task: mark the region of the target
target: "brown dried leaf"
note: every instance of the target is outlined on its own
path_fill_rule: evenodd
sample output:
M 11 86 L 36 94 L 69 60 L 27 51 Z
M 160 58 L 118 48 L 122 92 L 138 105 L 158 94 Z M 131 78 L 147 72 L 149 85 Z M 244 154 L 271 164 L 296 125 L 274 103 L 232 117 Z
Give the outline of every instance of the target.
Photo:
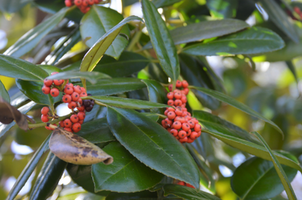
M 56 128 L 53 132 L 49 142 L 49 147 L 52 152 L 59 158 L 67 162 L 80 165 L 89 165 L 101 162 L 105 164 L 110 164 L 113 162 L 113 158 L 97 146 L 83 138 L 71 132 L 64 130 L 60 128 Z
M 14 107 L 7 102 L 0 96 L 0 122 L 4 124 L 10 124 L 14 119 L 20 128 L 24 130 L 28 130 L 28 124 L 27 120 L 32 120 L 29 118 L 24 114 L 23 114 Z

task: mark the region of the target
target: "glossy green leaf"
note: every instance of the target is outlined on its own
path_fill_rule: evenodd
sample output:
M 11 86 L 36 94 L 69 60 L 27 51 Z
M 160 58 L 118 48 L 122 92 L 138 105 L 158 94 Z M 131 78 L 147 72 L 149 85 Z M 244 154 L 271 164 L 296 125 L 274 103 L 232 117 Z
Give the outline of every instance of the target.
M 5 101 L 10 102 L 10 98 L 8 93 L 6 89 L 5 88 L 5 87 L 0 79 L 0 97 L 2 97 Z
M 44 94 L 41 89 L 42 89 L 43 84 L 42 82 L 26 81 L 18 79 L 17 78 L 16 83 L 17 87 L 29 98 L 35 102 L 39 104 L 50 105 L 52 101 L 53 103 L 61 101 L 62 97 L 62 94 L 56 97 L 52 97 L 49 95 Z
M 118 35 L 122 29 L 124 25 L 131 21 L 136 20 L 141 20 L 141 18 L 134 16 L 129 16 L 123 20 L 118 24 L 104 34 L 89 50 L 85 55 L 83 59 L 80 67 L 80 71 L 91 71 L 95 68 L 96 64 L 100 61 L 103 55 Z
M 296 200 L 297 198 L 294 192 L 290 182 L 281 165 L 276 157 L 266 142 L 260 134 L 256 132 L 251 132 L 256 135 L 256 136 L 262 143 L 265 148 L 268 152 L 270 156 L 274 167 L 284 188 L 289 199 L 290 200 Z M 297 159 L 296 161 L 298 162 Z
M 160 125 L 147 117 L 135 111 L 108 107 L 107 115 L 108 125 L 116 138 L 128 151 L 140 161 L 151 168 L 170 177 L 187 182 L 199 189 L 199 173 L 200 173 L 196 164 L 186 149 L 170 134 Z
M 152 2 L 148 0 L 142 0 L 142 8 L 147 29 L 150 36 L 151 42 L 161 65 L 161 66 L 166 73 L 172 80 L 177 81 L 180 71 L 179 67 L 179 63 L 176 49 L 173 41 L 170 35 L 170 33 L 165 23 L 158 12 L 156 8 Z
M 283 134 L 282 130 L 273 122 L 272 121 L 265 118 L 255 111 L 250 108 L 244 104 L 240 102 L 239 102 L 231 97 L 224 94 L 220 92 L 204 88 L 200 87 L 192 87 L 217 99 L 230 105 L 237 108 L 246 113 L 252 116 L 262 120 L 270 124 L 278 131 L 282 134 Z
M 238 0 L 207 0 L 206 3 L 206 4 L 210 11 L 210 13 L 213 17 L 218 18 L 230 18 L 235 17 L 237 8 Z
M 118 192 L 135 192 L 145 190 L 150 188 L 161 181 L 163 175 L 147 167 L 142 163 L 130 154 L 120 143 L 116 142 L 112 142 L 106 146 L 103 150 L 113 156 L 114 162 L 110 165 L 106 165 L 102 163 L 94 164 L 92 166 L 92 176 L 94 183 L 96 192 L 102 190 L 106 190 Z
M 111 141 L 114 141 L 115 139 L 110 130 L 107 123 L 107 119 L 105 118 L 100 118 L 102 119 L 97 119 L 83 124 L 81 127 L 81 131 L 80 131 L 76 134 L 78 135 L 93 143 L 99 143 Z
M 50 152 L 46 160 L 45 161 L 33 188 L 31 194 L 29 198 L 29 200 L 42 199 L 47 199 L 53 192 L 57 186 L 58 183 L 67 165 L 67 163 L 63 161 Z
M 91 85 L 87 85 L 87 93 L 91 94 L 92 96 L 99 95 L 107 95 L 118 94 L 130 91 L 135 90 L 141 89 L 145 87 L 145 84 L 140 81 L 139 79 L 131 78 L 114 78 L 110 79 L 106 79 L 98 80 L 97 84 Z
M 204 21 L 197 23 L 189 24 L 186 26 L 176 28 L 170 31 L 174 44 L 179 44 L 197 41 L 200 41 L 206 39 L 223 36 L 248 28 L 249 26 L 247 23 L 241 20 L 233 19 L 224 19 L 222 20 L 218 20 Z M 152 47 L 151 43 L 149 43 L 143 47 L 146 49 L 149 48 L 153 48 Z
M 6 76 L 19 79 L 33 81 L 43 81 L 48 75 L 46 71 L 35 65 L 24 60 L 19 59 L 8 56 L 2 55 L 0 55 L 0 74 Z
M 209 200 L 219 200 L 221 199 L 209 193 L 199 190 L 199 189 L 197 190 L 189 187 L 177 185 L 178 184 L 166 184 L 168 185 L 164 185 L 163 189 L 164 191 L 164 195 L 166 196 L 170 194 L 180 197 L 183 199 L 188 199 Z
M 281 193 L 284 189 L 272 162 L 256 157 L 252 157 L 243 163 L 235 170 L 233 175 L 231 181 L 232 190 L 239 196 L 243 199 L 249 200 L 250 199 L 269 199 Z M 282 166 L 285 172 L 290 181 L 292 181 L 297 173 L 297 170 L 287 166 Z
M 181 74 L 184 79 L 188 81 L 189 85 L 191 85 L 208 88 L 214 89 L 213 81 L 211 80 L 209 76 L 205 65 L 199 60 L 198 59 L 193 57 L 186 54 L 180 54 L 179 56 L 180 60 Z M 199 91 L 193 89 L 192 91 L 200 102 L 201 102 L 203 106 L 207 107 L 213 110 L 215 110 L 220 106 L 220 102 L 214 98 Z
M 189 46 L 183 49 L 183 52 L 194 55 L 202 55 L 206 56 L 217 55 L 222 55 L 245 54 L 253 54 L 269 52 L 281 49 L 285 46 L 284 41 L 277 34 L 273 32 L 268 29 L 259 27 L 253 27 L 244 31 L 219 38 L 215 40 L 204 43 L 200 43 Z
M 156 113 L 146 112 L 142 112 L 144 113 L 140 113 L 148 117 L 154 121 L 157 122 L 159 118 L 159 115 Z
M 299 43 L 299 38 L 298 34 L 295 29 L 286 12 L 273 0 L 259 0 L 259 1 L 261 4 L 261 6 L 265 11 L 268 15 L 270 20 L 282 31 L 293 41 L 296 43 Z
M 104 56 L 96 66 L 94 70 L 95 71 L 101 72 L 109 75 L 112 77 L 119 77 L 128 76 L 134 73 L 138 72 L 147 66 L 149 62 L 149 60 L 143 56 L 139 54 L 131 52 L 129 52 L 124 51 L 121 55 L 117 61 L 113 58 L 109 56 Z
M 69 8 L 65 7 L 58 12 L 41 23 L 29 31 L 25 34 L 13 45 L 4 52 L 5 55 L 8 55 L 16 57 L 20 57 L 22 56 L 31 50 L 41 41 L 43 37 L 49 33 L 58 23 L 62 20 Z
M 165 89 L 159 82 L 152 80 L 141 80 L 146 84 L 147 88 L 149 97 L 149 101 L 154 102 L 160 103 L 164 103 L 164 105 L 167 101 L 166 92 L 165 94 Z M 162 109 L 151 109 L 151 112 L 163 113 L 165 111 Z
M 94 99 L 96 104 L 103 105 L 118 107 L 122 108 L 135 109 L 143 109 L 160 108 L 164 108 L 168 106 L 166 104 L 156 103 L 148 101 L 139 100 L 127 98 L 114 97 L 110 96 L 88 96 L 86 97 L 82 97 L 82 99 Z
M 210 134 L 210 135 L 219 139 L 225 143 L 229 145 L 238 149 L 259 157 L 267 160 L 271 160 L 271 158 L 268 152 L 267 151 L 261 144 L 254 142 L 254 140 L 248 140 L 246 139 L 247 137 L 238 132 L 234 129 L 231 129 L 227 126 L 219 124 L 214 121 L 209 121 L 212 119 L 205 118 L 201 115 L 199 117 L 198 112 L 194 111 L 193 116 L 198 119 L 201 124 L 203 125 L 203 132 Z M 299 163 L 292 159 L 277 152 L 273 152 L 277 157 L 280 163 L 291 167 L 296 169 L 300 171 L 302 171 L 302 169 L 299 164 Z
M 15 198 L 19 192 L 23 187 L 36 167 L 42 156 L 47 149 L 48 151 L 48 143 L 50 138 L 50 134 L 47 138 L 35 153 L 25 167 L 22 172 L 19 176 L 13 187 L 11 189 L 6 199 L 7 200 L 11 200 L 15 199 Z
M 123 16 L 119 13 L 113 9 L 100 6 L 93 5 L 88 13 L 84 15 L 81 21 L 80 29 L 81 35 L 83 39 L 90 38 L 86 43 L 87 46 L 92 47 L 98 40 L 100 38 L 107 32 L 121 21 L 123 20 Z M 128 41 L 124 36 L 118 35 L 104 54 L 117 58 L 118 58 L 126 46 Z M 129 37 L 129 32 L 128 27 L 124 26 L 121 30 L 120 34 L 121 33 Z
M 71 71 L 66 71 L 68 72 L 63 72 L 47 77 L 47 79 L 52 79 L 50 80 L 59 79 L 72 79 L 81 78 L 85 79 L 89 81 L 93 84 L 97 83 L 98 78 L 99 79 L 101 79 L 112 78 L 108 75 L 103 73 L 97 72 L 89 72 Z

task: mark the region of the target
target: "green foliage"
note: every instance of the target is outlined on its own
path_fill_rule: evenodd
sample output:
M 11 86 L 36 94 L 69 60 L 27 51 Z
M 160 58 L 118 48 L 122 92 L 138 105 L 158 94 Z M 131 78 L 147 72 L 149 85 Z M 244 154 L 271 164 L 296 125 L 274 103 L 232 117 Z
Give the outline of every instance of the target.
M 141 0 L 142 19 L 129 11 L 137 0 L 122 0 L 121 12 L 103 5 L 109 1 L 93 5 L 87 13 L 82 13 L 75 5 L 69 8 L 64 6 L 64 0 L 56 0 L 51 3 L 45 0 L 25 1 L 5 0 L 0 6 L 1 13 L 8 19 L 22 14 L 27 5 L 51 13 L 47 18 L 27 32 L 12 45 L 3 49 L 0 59 L 0 97 L 37 122 L 28 124 L 28 133 L 20 130 L 14 121 L 9 124 L 0 124 L 0 157 L 3 161 L 0 166 L 0 183 L 6 183 L 9 176 L 18 178 L 12 188 L 0 190 L 0 197 L 38 200 L 47 198 L 76 199 L 80 195 L 86 199 L 227 199 L 231 200 L 282 199 L 281 192 L 285 190 L 289 199 L 296 199 L 295 186 L 290 185 L 297 173 L 301 173 L 301 148 L 293 144 L 302 142 L 299 132 L 302 119 L 300 112 L 302 104 L 297 89 L 301 73 L 301 14 L 296 9 L 302 9 L 301 3 L 290 4 L 286 1 L 264 0 L 253 1 L 221 0 L 182 0 Z M 86 112 L 86 117 L 77 136 L 73 135 L 73 143 L 80 144 L 86 139 L 85 145 L 63 146 L 78 149 L 86 159 L 89 144 L 94 144 L 113 158 L 113 163 L 98 163 L 90 165 L 80 165 L 67 163 L 50 152 L 46 158 L 45 154 L 49 147 L 49 139 L 52 133 L 44 128 L 70 117 L 62 102 L 62 93 L 57 97 L 44 94 L 41 89 L 45 78 L 52 80 L 65 79 L 63 86 L 55 86 L 62 91 L 67 82 L 84 87 L 89 95 L 81 97 L 82 101 L 96 103 L 91 112 Z M 187 109 L 202 127 L 202 134 L 191 144 L 183 144 L 169 132 L 171 127 L 165 129 L 162 124 L 168 99 L 168 87 L 175 89 L 177 80 L 188 81 Z M 258 77 L 271 61 L 281 61 L 287 72 L 278 75 L 267 73 L 260 82 Z M 16 142 L 30 146 L 35 152 L 32 156 L 14 155 L 13 146 Z M 46 105 L 50 107 L 50 115 L 55 119 L 49 124 L 41 122 L 41 108 Z M 19 193 L 29 178 L 33 185 L 23 194 Z M 15 87 L 11 89 L 6 77 L 15 79 Z M 6 120 L 6 112 L 0 112 L 0 120 Z M 255 24 L 249 26 L 247 18 L 254 19 Z M 233 161 L 238 155 L 242 157 L 239 164 Z M 231 172 L 227 176 L 222 167 L 227 167 Z M 28 165 L 18 165 L 19 159 Z M 79 153 L 73 153 L 76 159 Z

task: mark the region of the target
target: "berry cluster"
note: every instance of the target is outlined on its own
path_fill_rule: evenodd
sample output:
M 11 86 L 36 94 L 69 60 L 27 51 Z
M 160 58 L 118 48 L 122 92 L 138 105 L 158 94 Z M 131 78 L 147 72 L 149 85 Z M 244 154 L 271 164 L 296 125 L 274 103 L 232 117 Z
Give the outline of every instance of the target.
M 49 94 L 54 97 L 58 96 L 61 90 L 63 93 L 62 101 L 68 104 L 68 108 L 72 110 L 72 114 L 69 119 L 66 119 L 59 122 L 60 127 L 61 127 L 68 131 L 73 132 L 77 132 L 81 130 L 81 125 L 85 118 L 85 111 L 90 112 L 93 108 L 94 104 L 94 100 L 88 99 L 83 100 L 79 97 L 83 97 L 87 96 L 86 89 L 77 85 L 74 86 L 72 83 L 68 83 L 68 81 L 60 80 L 52 80 L 44 79 L 44 85 L 42 88 L 43 94 Z M 44 122 L 49 122 L 49 119 L 54 119 L 59 118 L 55 115 L 51 115 L 49 111 L 51 110 L 47 107 L 43 107 L 41 111 L 41 120 Z M 54 129 L 47 126 L 46 127 L 47 129 L 52 130 Z M 58 73 L 59 72 L 55 72 L 50 75 Z
M 189 92 L 188 85 L 187 81 L 181 81 L 177 80 L 176 85 L 176 89 L 172 92 L 173 84 L 169 85 L 169 93 L 167 94 L 168 100 L 167 104 L 174 107 L 168 107 L 164 113 L 167 118 L 161 121 L 162 126 L 168 130 L 172 135 L 182 143 L 191 143 L 197 138 L 201 135 L 201 126 L 196 118 L 191 118 L 191 113 L 187 111 L 186 104 L 187 100 L 186 96 Z
M 186 183 L 182 181 L 178 181 L 176 184 L 184 186 L 190 187 L 195 189 L 196 188 L 192 185 L 188 183 Z
M 75 5 L 79 8 L 82 13 L 87 13 L 90 9 L 93 4 L 97 4 L 103 1 L 101 0 L 65 0 L 65 4 L 67 7 L 71 7 L 71 6 Z

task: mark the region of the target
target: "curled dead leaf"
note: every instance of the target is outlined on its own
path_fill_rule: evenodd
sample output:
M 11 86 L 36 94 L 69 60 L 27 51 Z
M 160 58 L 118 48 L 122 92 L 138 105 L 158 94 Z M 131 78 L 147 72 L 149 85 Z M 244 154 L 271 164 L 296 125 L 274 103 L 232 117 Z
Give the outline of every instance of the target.
M 52 152 L 59 158 L 67 162 L 80 165 L 89 165 L 101 162 L 105 164 L 110 164 L 113 162 L 113 158 L 97 146 L 83 138 L 71 132 L 64 130 L 60 128 L 56 128 L 53 132 L 49 142 L 49 147 Z
M 26 116 L 28 115 L 23 114 L 13 106 L 11 105 L 7 102 L 0 96 L 0 122 L 4 124 L 10 124 L 14 119 L 20 128 L 24 130 L 28 130 L 28 122 L 27 120 L 31 121 L 32 123 L 36 123 L 31 119 Z

